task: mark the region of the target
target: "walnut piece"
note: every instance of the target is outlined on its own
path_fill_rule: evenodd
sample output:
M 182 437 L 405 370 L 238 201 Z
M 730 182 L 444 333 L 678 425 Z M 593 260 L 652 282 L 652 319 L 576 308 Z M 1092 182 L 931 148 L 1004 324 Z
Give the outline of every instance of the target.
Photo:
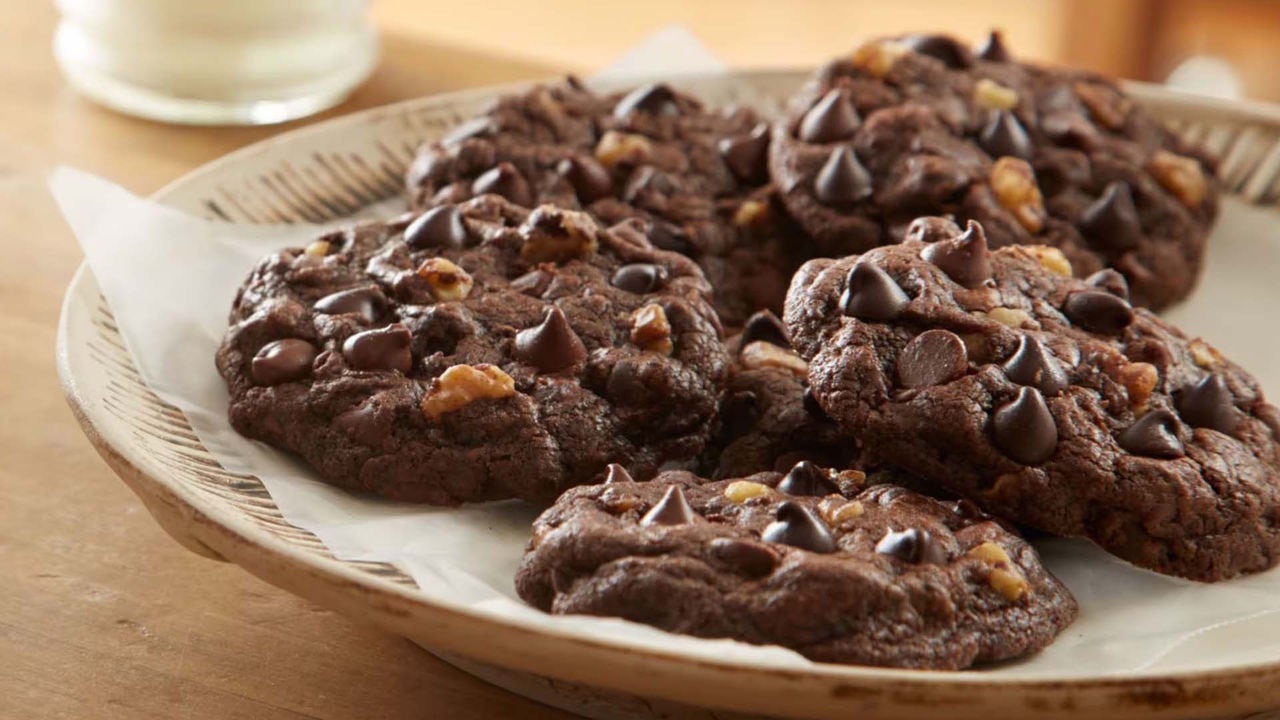
M 451 367 L 433 381 L 421 404 L 421 411 L 430 421 L 437 421 L 445 414 L 458 410 L 477 400 L 506 398 L 515 395 L 514 380 L 500 368 L 489 364 L 469 365 L 462 364 Z
M 776 368 L 786 370 L 801 378 L 807 377 L 808 367 L 807 363 L 794 352 L 765 341 L 754 341 L 745 346 L 740 353 L 740 359 L 743 367 L 751 369 Z
M 1026 252 L 1034 256 L 1038 263 L 1047 270 L 1066 277 L 1071 277 L 1073 273 L 1072 265 L 1059 248 L 1041 245 L 1028 245 L 1024 247 Z
M 441 257 L 434 257 L 424 261 L 415 272 L 426 281 L 436 300 L 442 302 L 466 300 L 474 285 L 474 280 L 466 271 L 448 259 Z
M 532 264 L 547 262 L 560 262 L 592 254 L 598 249 L 598 230 L 594 221 L 584 212 L 564 210 L 551 205 L 542 205 L 532 211 L 518 230 L 524 241 L 519 255 L 524 262 Z
M 621 163 L 643 164 L 652 155 L 652 146 L 649 140 L 641 135 L 611 130 L 605 133 L 598 142 L 594 152 L 596 159 L 608 170 Z
M 851 501 L 833 508 L 830 512 L 827 519 L 831 525 L 837 526 L 846 521 L 855 519 L 863 515 L 865 511 L 863 504 L 859 501 Z
M 1000 205 L 1010 212 L 1028 232 L 1038 233 L 1043 227 L 1046 216 L 1043 199 L 1032 168 L 1026 161 L 1012 157 L 1002 157 L 993 164 L 989 179 L 990 185 Z
M 1132 107 L 1131 101 L 1106 87 L 1092 83 L 1076 82 L 1073 86 L 1074 92 L 1087 108 L 1095 121 L 1112 130 L 1117 130 L 1124 126 L 1128 114 Z
M 1027 581 L 1021 574 L 1015 570 L 996 567 L 991 570 L 987 579 L 990 586 L 1011 602 L 1021 599 L 1027 592 L 1029 588 Z
M 851 57 L 851 61 L 854 66 L 877 78 L 882 78 L 887 75 L 898 58 L 907 53 L 908 49 L 900 43 L 887 40 L 872 40 L 856 48 Z
M 761 483 L 743 480 L 739 480 L 730 483 L 725 489 L 724 494 L 726 498 L 735 503 L 742 504 L 754 498 L 768 495 L 771 491 L 770 487 Z
M 764 223 L 768 220 L 770 212 L 769 204 L 754 200 L 749 200 L 740 204 L 734 214 L 733 221 L 734 226 L 745 228 Z
M 1119 370 L 1119 382 L 1125 387 L 1128 394 L 1131 408 L 1137 412 L 1145 409 L 1152 393 L 1159 382 L 1159 373 L 1156 367 L 1150 363 L 1137 362 L 1126 365 Z
M 326 240 L 315 240 L 306 246 L 303 252 L 304 255 L 318 258 L 326 256 L 331 251 L 331 243 Z
M 1175 154 L 1165 150 L 1157 150 L 1147 164 L 1147 169 L 1156 180 L 1167 190 L 1177 197 L 1184 205 L 1193 210 L 1199 207 L 1208 192 L 1207 181 L 1199 162 L 1191 158 Z
M 990 541 L 986 541 L 972 548 L 966 553 L 966 557 L 974 558 L 986 562 L 994 564 L 1009 564 L 1011 560 L 1005 549 L 998 544 Z
M 1017 308 L 997 307 L 987 312 L 986 315 L 990 319 L 1008 327 L 1015 329 L 1021 329 L 1025 327 L 1038 325 L 1031 315 L 1025 311 Z
M 1013 110 L 1019 102 L 1019 96 L 1016 91 L 987 78 L 982 78 L 974 85 L 974 102 L 981 107 L 992 110 Z
M 1195 338 L 1189 344 L 1189 350 L 1196 365 L 1207 369 L 1215 367 L 1223 361 L 1223 357 L 1219 351 L 1201 338 Z
M 652 303 L 642 307 L 633 314 L 633 325 L 630 335 L 632 342 L 644 350 L 670 356 L 673 350 L 673 343 L 671 337 L 671 326 L 662 305 Z

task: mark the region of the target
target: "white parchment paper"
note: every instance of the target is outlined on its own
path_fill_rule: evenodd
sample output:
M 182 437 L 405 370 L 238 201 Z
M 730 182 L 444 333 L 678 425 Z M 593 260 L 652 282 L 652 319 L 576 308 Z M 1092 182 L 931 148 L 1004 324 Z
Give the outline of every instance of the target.
M 107 181 L 70 169 L 59 169 L 50 180 L 50 188 L 81 245 L 142 375 L 159 396 L 183 410 L 201 440 L 228 470 L 258 475 L 289 522 L 313 532 L 340 558 L 394 563 L 415 579 L 423 593 L 440 602 L 558 632 L 656 648 L 714 660 L 734 659 L 763 666 L 801 668 L 810 662 L 789 650 L 676 636 L 625 621 L 584 617 L 552 617 L 522 605 L 511 584 L 535 511 L 514 501 L 441 509 L 357 497 L 322 484 L 292 458 L 235 434 L 226 421 L 227 393 L 212 364 L 235 290 L 258 258 L 281 247 L 305 244 L 319 229 L 313 226 L 246 226 L 199 219 L 136 196 Z M 1217 668 L 1280 659 L 1280 571 L 1213 585 L 1200 585 L 1132 568 L 1082 541 L 1050 540 L 1036 543 L 1049 567 L 1071 588 L 1081 603 L 1081 617 L 1050 649 L 1028 659 L 978 671 L 1008 677 L 1073 677 Z M 1201 334 L 1258 375 L 1265 388 L 1280 390 L 1275 314 L 1280 301 L 1275 275 L 1280 266 L 1280 215 L 1230 201 L 1210 247 L 1207 276 L 1195 298 L 1169 315 L 1192 333 Z M 613 75 L 665 71 L 722 69 L 687 33 L 669 30 L 620 60 Z M 390 204 L 361 214 L 390 213 Z

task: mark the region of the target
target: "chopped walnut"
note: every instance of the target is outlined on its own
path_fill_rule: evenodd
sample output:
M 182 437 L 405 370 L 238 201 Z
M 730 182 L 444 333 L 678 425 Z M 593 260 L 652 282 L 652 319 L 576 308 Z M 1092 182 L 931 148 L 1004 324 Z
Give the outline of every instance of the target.
M 1046 214 L 1041 193 L 1031 166 L 1026 161 L 1012 157 L 1002 157 L 993 164 L 989 179 L 991 188 L 1001 206 L 1008 210 L 1028 232 L 1037 233 L 1043 228 Z
M 1124 124 L 1133 104 L 1128 99 L 1105 87 L 1096 84 L 1083 82 L 1076 82 L 1073 86 L 1075 93 L 1087 108 L 1095 121 L 1108 128 L 1114 130 L 1120 129 Z
M 837 484 L 843 487 L 847 484 L 851 484 L 856 487 L 863 487 L 866 483 L 867 477 L 866 473 L 860 470 L 849 469 L 836 472 L 836 478 Z
M 742 366 L 749 369 L 776 368 L 786 370 L 799 377 L 803 378 L 807 376 L 808 364 L 794 352 L 765 341 L 754 341 L 745 346 L 740 353 Z
M 1144 362 L 1135 362 L 1124 366 L 1119 372 L 1119 382 L 1126 388 L 1131 408 L 1137 412 L 1145 409 L 1152 393 L 1159 382 L 1159 374 L 1157 369 L 1154 365 Z
M 761 483 L 742 480 L 738 480 L 730 483 L 725 489 L 724 494 L 726 498 L 735 503 L 742 504 L 754 498 L 767 495 L 772 491 L 770 487 Z
M 673 350 L 673 343 L 671 337 L 671 327 L 663 307 L 657 304 L 648 304 L 636 311 L 633 316 L 633 325 L 630 335 L 632 342 L 644 350 L 670 356 Z
M 637 496 L 627 493 L 621 493 L 611 488 L 601 494 L 600 500 L 607 510 L 615 514 L 620 514 L 628 511 L 640 506 L 641 502 Z
M 846 521 L 855 519 L 863 515 L 865 511 L 863 504 L 858 501 L 850 501 L 832 509 L 829 515 L 828 519 L 831 525 L 837 526 Z
M 1019 96 L 1016 91 L 987 78 L 982 78 L 974 85 L 974 100 L 978 106 L 992 110 L 1013 110 L 1019 102 Z
M 330 251 L 332 246 L 330 242 L 326 240 L 315 240 L 306 246 L 303 252 L 304 255 L 317 258 L 326 256 Z
M 908 52 L 907 48 L 899 43 L 887 40 L 874 40 L 863 44 L 854 51 L 851 57 L 851 61 L 854 66 L 877 78 L 882 78 L 889 73 L 894 63 L 902 56 Z
M 652 155 L 652 146 L 649 140 L 641 135 L 610 130 L 603 134 L 594 151 L 596 159 L 608 170 L 621 163 L 642 164 Z
M 1073 267 L 1062 251 L 1057 248 L 1041 245 L 1028 245 L 1024 247 L 1026 252 L 1034 256 L 1038 263 L 1047 270 L 1063 276 L 1069 277 L 1073 276 Z
M 546 262 L 560 262 L 594 253 L 598 247 L 598 230 L 594 221 L 584 212 L 564 210 L 551 205 L 542 205 L 532 211 L 520 227 L 519 232 L 524 240 L 520 254 L 522 260 L 531 264 Z
M 1027 592 L 1029 588 L 1027 581 L 1020 573 L 1012 569 L 997 568 L 992 569 L 988 575 L 988 584 L 1007 599 L 1012 602 L 1021 599 Z
M 432 382 L 421 404 L 421 411 L 430 421 L 437 421 L 445 414 L 458 410 L 479 399 L 499 399 L 513 396 L 515 391 L 513 378 L 497 367 L 489 364 L 469 365 L 453 365 Z
M 1038 323 L 1034 320 L 1030 314 L 1023 310 L 1015 308 L 997 307 L 987 312 L 986 316 L 992 320 L 1014 329 L 1021 329 L 1029 326 L 1038 327 Z
M 1005 549 L 998 544 L 990 541 L 986 541 L 972 548 L 966 553 L 966 557 L 974 558 L 986 562 L 994 564 L 1009 564 L 1011 560 Z
M 1202 368 L 1210 369 L 1216 366 L 1222 362 L 1223 357 L 1219 351 L 1201 338 L 1195 338 L 1189 344 L 1189 350 L 1196 365 Z
M 769 218 L 770 208 L 766 202 L 749 200 L 740 204 L 735 212 L 733 219 L 734 225 L 738 227 L 749 227 L 766 222 Z
M 460 301 L 467 298 L 474 285 L 474 280 L 466 271 L 448 259 L 441 257 L 434 257 L 424 261 L 416 271 L 418 276 L 426 280 L 436 300 L 441 302 Z
M 1167 190 L 1176 196 L 1184 205 L 1193 210 L 1199 207 L 1208 192 L 1208 184 L 1199 162 L 1191 158 L 1179 155 L 1163 150 L 1157 150 L 1147 164 L 1147 169 L 1156 180 Z

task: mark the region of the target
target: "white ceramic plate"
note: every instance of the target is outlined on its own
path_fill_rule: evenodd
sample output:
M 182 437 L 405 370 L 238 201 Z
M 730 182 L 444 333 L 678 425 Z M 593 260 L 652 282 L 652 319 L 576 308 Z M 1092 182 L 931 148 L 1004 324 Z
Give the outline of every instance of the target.
M 1213 649 L 1191 645 L 1197 656 L 1171 669 L 1099 676 L 1082 667 L 1060 677 L 1009 677 L 980 672 L 947 673 L 820 665 L 801 671 L 769 669 L 734 660 L 709 661 L 649 647 L 561 634 L 513 620 L 498 620 L 422 594 L 408 577 L 390 565 L 338 560 L 310 533 L 287 523 L 257 477 L 225 471 L 201 444 L 182 413 L 159 400 L 138 374 L 91 273 L 81 267 L 67 292 L 58 339 L 58 363 L 66 394 L 84 430 L 113 469 L 137 492 L 160 524 L 182 544 L 201 554 L 237 563 L 261 578 L 333 609 L 398 632 L 505 687 L 598 717 L 726 717 L 746 713 L 796 717 L 943 717 L 952 719 L 997 717 L 1189 717 L 1238 715 L 1280 705 L 1280 658 L 1233 653 L 1230 660 L 1216 661 Z M 399 192 L 402 171 L 420 140 L 439 135 L 481 109 L 501 88 L 432 97 L 368 111 L 278 136 L 205 165 L 157 193 L 156 199 L 190 213 L 242 222 L 319 222 L 343 216 Z M 1273 343 L 1256 341 L 1280 295 L 1269 275 L 1280 263 L 1280 243 L 1249 244 L 1248 227 L 1280 227 L 1280 215 L 1238 201 L 1228 203 L 1211 259 L 1211 272 L 1230 275 L 1212 305 L 1194 302 L 1174 312 L 1180 321 L 1216 340 L 1271 388 L 1280 387 L 1280 369 L 1270 365 Z M 1221 172 L 1226 188 L 1264 209 L 1280 198 L 1280 113 L 1266 105 L 1230 104 L 1182 97 L 1137 84 L 1131 91 L 1179 131 L 1210 146 L 1225 157 Z M 775 71 L 682 79 L 675 83 L 719 105 L 749 97 L 774 110 L 799 84 L 806 73 Z

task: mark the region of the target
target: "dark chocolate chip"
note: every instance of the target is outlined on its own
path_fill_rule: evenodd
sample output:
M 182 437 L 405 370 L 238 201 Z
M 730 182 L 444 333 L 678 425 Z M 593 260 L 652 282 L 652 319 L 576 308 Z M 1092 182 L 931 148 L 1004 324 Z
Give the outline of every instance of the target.
M 1002 34 L 999 30 L 992 30 L 983 44 L 976 52 L 978 58 L 986 61 L 995 62 L 1009 62 L 1012 58 L 1005 45 Z
M 1006 156 L 1029 159 L 1033 156 L 1033 148 L 1028 134 L 1016 115 L 1008 111 L 1000 110 L 993 113 L 978 135 L 979 145 L 994 158 Z
M 961 229 L 955 222 L 948 218 L 935 216 L 927 216 L 915 219 L 909 224 L 905 233 L 904 240 L 908 242 L 914 241 L 930 243 L 953 238 L 961 234 Z
M 966 498 L 961 498 L 953 503 L 953 513 L 960 518 L 964 520 L 980 522 L 990 519 L 991 516 L 985 512 L 974 503 Z
M 872 195 L 872 179 L 869 173 L 859 162 L 852 149 L 846 145 L 841 145 L 832 150 L 827 160 L 817 173 L 814 182 L 814 192 L 818 200 L 827 205 L 853 204 Z
M 284 339 L 271 342 L 262 347 L 252 359 L 250 369 L 251 377 L 256 385 L 269 386 L 302 379 L 310 375 L 317 352 L 315 347 L 307 341 L 298 339 Z
M 1052 456 L 1056 449 L 1058 438 L 1056 424 L 1042 395 L 1038 389 L 1024 386 L 1020 389 L 1016 398 L 998 409 L 992 418 L 993 434 L 996 446 L 1009 458 L 1024 465 L 1038 465 Z
M 711 541 L 710 546 L 712 553 L 717 559 L 746 576 L 756 578 L 766 576 L 772 571 L 778 560 L 777 554 L 766 546 L 745 540 L 721 537 Z
M 776 511 L 776 520 L 766 527 L 761 536 L 763 541 L 788 545 L 817 553 L 831 553 L 837 548 L 829 527 L 807 508 L 795 502 L 788 501 L 781 504 Z
M 812 462 L 806 461 L 800 461 L 783 477 L 777 486 L 777 490 L 788 495 L 797 496 L 824 496 L 840 492 L 839 488 L 831 479 L 829 473 Z
M 921 252 L 922 258 L 938 267 L 954 281 L 967 288 L 976 288 L 992 278 L 992 269 L 987 241 L 983 227 L 970 219 L 964 232 L 950 239 L 939 240 L 928 245 Z
M 535 268 L 511 281 L 510 287 L 518 292 L 536 297 L 541 297 L 554 278 L 553 272 L 542 268 Z
M 1207 375 L 1194 385 L 1182 390 L 1177 400 L 1177 412 L 1185 422 L 1193 427 L 1207 428 L 1231 435 L 1237 428 L 1241 420 L 1240 413 L 1235 406 L 1234 397 L 1223 376 L 1215 372 Z
M 753 392 L 744 391 L 727 395 L 721 404 L 719 437 L 723 442 L 727 443 L 743 436 L 754 427 L 759 418 L 760 409 L 758 396 Z
M 585 155 L 578 155 L 562 160 L 557 166 L 557 172 L 565 178 L 573 189 L 579 202 L 585 205 L 612 194 L 612 180 L 607 170 L 593 158 Z
M 860 118 L 849 97 L 838 89 L 831 89 L 803 116 L 798 128 L 798 138 L 806 142 L 815 143 L 825 143 L 848 139 L 853 136 L 861 122 Z
M 1120 181 L 1115 181 L 1108 184 L 1100 197 L 1083 211 L 1078 224 L 1083 235 L 1097 245 L 1109 250 L 1120 252 L 1136 247 L 1142 235 L 1141 224 L 1128 184 Z
M 348 314 L 356 314 L 361 316 L 365 322 L 371 323 L 375 321 L 385 306 L 385 300 L 381 291 L 376 286 L 367 286 L 336 292 L 325 296 L 316 301 L 314 308 L 317 312 L 331 315 Z
M 465 122 L 457 126 L 440 139 L 440 144 L 446 147 L 458 144 L 466 140 L 491 134 L 493 130 L 491 119 L 487 117 L 479 117 Z
M 826 412 L 817 401 L 810 387 L 806 386 L 802 394 L 802 403 L 805 410 L 812 416 L 823 419 L 830 419 Z
M 671 177 L 652 166 L 645 165 L 635 171 L 624 187 L 621 197 L 624 202 L 633 203 L 644 193 L 649 192 L 668 197 L 676 193 L 677 189 Z
M 619 483 L 627 483 L 634 482 L 634 478 L 630 474 L 623 466 L 617 463 L 610 463 L 606 469 L 604 484 Z
M 1171 459 L 1181 457 L 1185 454 L 1184 448 L 1177 434 L 1178 421 L 1176 416 L 1168 410 L 1155 410 L 1145 414 L 1119 436 L 1118 441 L 1120 446 L 1129 453 L 1147 457 Z
M 501 196 L 513 203 L 527 208 L 532 206 L 533 196 L 528 182 L 513 165 L 507 162 L 503 162 L 485 172 L 475 179 L 471 188 L 473 195 L 494 194 Z
M 462 248 L 467 243 L 468 233 L 461 214 L 455 206 L 445 205 L 427 210 L 410 223 L 404 232 L 404 240 L 411 247 L 416 249 L 439 248 Z
M 1082 291 L 1071 294 L 1065 301 L 1063 311 L 1072 322 L 1089 331 L 1106 334 L 1117 334 L 1132 323 L 1134 319 L 1133 309 L 1125 300 L 1105 291 Z
M 670 485 L 659 502 L 650 509 L 643 517 L 639 523 L 644 526 L 659 525 L 677 525 L 691 523 L 695 517 L 695 512 L 688 502 L 681 488 L 676 485 Z
M 614 118 L 623 119 L 637 111 L 658 115 L 679 115 L 679 109 L 674 91 L 667 85 L 660 83 L 653 83 L 634 89 L 620 100 L 615 107 L 613 112 Z
M 945 565 L 948 559 L 946 549 L 929 532 L 915 528 L 911 528 L 900 532 L 889 529 L 876 545 L 875 552 L 893 557 L 908 563 Z
M 1126 279 L 1121 273 L 1111 268 L 1106 268 L 1092 274 L 1085 279 L 1086 284 L 1109 293 L 1127 301 L 1129 297 L 1129 287 Z
M 351 368 L 358 370 L 396 370 L 407 374 L 412 367 L 411 334 L 407 327 L 399 323 L 380 328 L 357 333 L 347 338 L 342 347 L 342 352 Z
M 334 418 L 333 425 L 354 441 L 371 448 L 381 448 L 391 435 L 389 430 L 390 420 L 379 416 L 376 394 L 369 401 L 343 413 Z
M 651 222 L 648 227 L 647 236 L 650 242 L 657 248 L 686 255 L 692 254 L 694 247 L 683 229 L 668 223 L 660 222 Z
M 534 366 L 542 373 L 551 373 L 568 368 L 585 360 L 587 353 L 582 341 L 570 325 L 562 310 L 557 306 L 552 306 L 547 312 L 543 320 L 539 325 L 522 330 L 516 335 L 513 346 L 513 354 L 516 359 Z
M 718 150 L 725 163 L 740 182 L 752 185 L 762 184 L 767 178 L 767 152 L 769 141 L 769 126 L 765 123 L 760 123 L 754 127 L 748 135 L 722 138 L 718 143 Z
M 652 292 L 663 286 L 667 278 L 667 271 L 665 267 L 649 263 L 633 263 L 619 267 L 613 274 L 610 281 L 613 286 L 626 291 L 638 294 L 644 294 Z
M 900 352 L 897 362 L 897 375 L 902 386 L 908 388 L 926 387 L 944 384 L 963 376 L 969 367 L 966 348 L 960 337 L 949 331 L 941 329 L 931 329 L 913 338 Z
M 1007 377 L 1017 384 L 1036 388 L 1045 395 L 1054 395 L 1069 385 L 1069 378 L 1061 365 L 1036 337 L 1024 334 L 1020 338 L 1018 348 L 1004 363 L 1002 367 Z
M 862 261 L 854 265 L 846 280 L 846 287 L 840 299 L 840 308 L 845 315 L 872 322 L 885 322 L 896 319 L 911 299 L 894 280 L 883 270 L 869 261 Z
M 938 34 L 919 34 L 909 36 L 903 39 L 903 44 L 908 48 L 918 53 L 940 60 L 950 68 L 955 69 L 963 69 L 971 66 L 973 59 L 971 50 L 950 36 Z
M 744 347 L 753 342 L 762 341 L 784 348 L 791 348 L 784 325 L 778 317 L 771 311 L 766 309 L 757 312 L 750 316 L 744 325 L 739 342 L 740 347 Z

